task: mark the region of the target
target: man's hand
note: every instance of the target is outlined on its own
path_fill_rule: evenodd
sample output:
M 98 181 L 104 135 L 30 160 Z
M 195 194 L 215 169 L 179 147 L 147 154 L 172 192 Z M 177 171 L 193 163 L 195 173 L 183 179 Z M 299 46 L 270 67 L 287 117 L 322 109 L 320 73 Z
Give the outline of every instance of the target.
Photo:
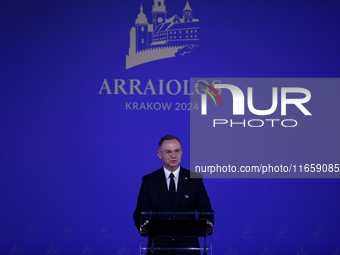
M 149 228 L 147 224 L 150 222 L 147 220 L 146 221 L 143 225 L 141 225 L 140 229 L 140 233 L 143 235 L 147 235 L 149 231 Z
M 213 227 L 213 223 L 207 220 L 206 232 L 208 235 L 212 233 Z

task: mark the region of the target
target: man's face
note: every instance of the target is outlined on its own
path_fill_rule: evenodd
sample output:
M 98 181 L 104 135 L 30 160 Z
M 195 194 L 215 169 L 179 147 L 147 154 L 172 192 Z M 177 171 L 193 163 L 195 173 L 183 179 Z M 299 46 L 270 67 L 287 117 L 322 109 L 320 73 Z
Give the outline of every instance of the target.
M 180 144 L 178 140 L 174 139 L 172 140 L 164 140 L 162 144 L 158 151 L 158 155 L 159 157 L 163 162 L 164 167 L 168 170 L 172 172 L 176 170 L 180 165 L 182 154 L 181 144 Z

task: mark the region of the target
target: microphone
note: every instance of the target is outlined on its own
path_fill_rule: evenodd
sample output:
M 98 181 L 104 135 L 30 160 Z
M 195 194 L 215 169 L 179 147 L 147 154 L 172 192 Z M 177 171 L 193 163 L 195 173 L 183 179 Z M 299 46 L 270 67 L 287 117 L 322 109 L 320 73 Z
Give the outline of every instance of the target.
M 202 212 L 201 211 L 199 198 L 197 198 L 197 193 L 195 197 L 196 197 L 196 208 L 195 208 L 198 214 L 197 213 L 197 218 L 200 218 L 200 216 Z M 198 189 L 194 188 L 195 194 L 196 192 L 196 190 Z M 195 217 L 196 219 L 196 216 Z

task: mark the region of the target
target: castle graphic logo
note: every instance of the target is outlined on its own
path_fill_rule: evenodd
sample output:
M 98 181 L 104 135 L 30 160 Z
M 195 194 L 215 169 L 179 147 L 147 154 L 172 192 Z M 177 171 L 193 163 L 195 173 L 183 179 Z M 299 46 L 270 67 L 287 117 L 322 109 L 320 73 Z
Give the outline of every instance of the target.
M 187 0 L 186 5 L 184 6 L 182 18 L 177 15 L 167 18 L 167 14 L 165 0 L 155 0 L 152 9 L 152 23 L 149 24 L 147 16 L 143 13 L 143 5 L 141 4 L 139 13 L 135 22 L 135 26 L 132 27 L 130 31 L 130 42 L 129 53 L 126 57 L 126 69 L 149 62 L 162 59 L 185 55 L 190 53 L 196 47 L 198 47 L 199 37 L 199 20 L 193 17 L 193 11 L 189 4 L 189 0 Z

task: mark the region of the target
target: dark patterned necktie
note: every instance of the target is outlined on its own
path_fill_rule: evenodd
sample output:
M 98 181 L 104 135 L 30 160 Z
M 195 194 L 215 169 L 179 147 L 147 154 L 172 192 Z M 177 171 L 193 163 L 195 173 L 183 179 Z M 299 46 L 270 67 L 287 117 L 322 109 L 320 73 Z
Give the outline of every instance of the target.
M 174 174 L 172 173 L 169 175 L 170 179 L 169 192 L 171 204 L 172 205 L 172 209 L 174 209 L 174 207 L 176 196 L 176 192 L 174 178 Z

